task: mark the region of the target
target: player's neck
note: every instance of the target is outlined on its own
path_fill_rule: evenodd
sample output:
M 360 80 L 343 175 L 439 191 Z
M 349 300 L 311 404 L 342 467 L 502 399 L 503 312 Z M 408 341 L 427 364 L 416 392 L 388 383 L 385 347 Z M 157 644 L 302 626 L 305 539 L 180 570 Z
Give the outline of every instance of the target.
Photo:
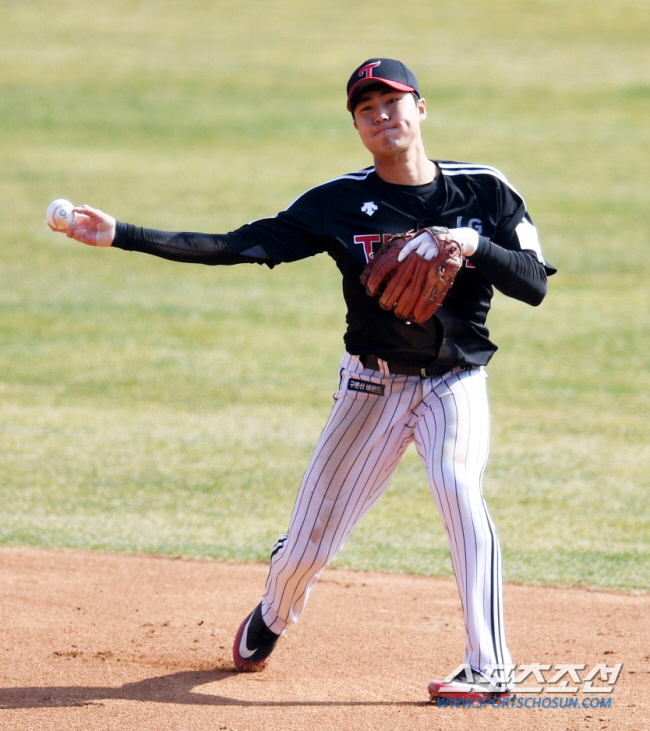
M 414 155 L 402 154 L 391 157 L 374 158 L 375 171 L 382 180 L 394 184 L 415 186 L 430 183 L 436 178 L 438 171 L 436 164 L 427 158 L 424 152 Z

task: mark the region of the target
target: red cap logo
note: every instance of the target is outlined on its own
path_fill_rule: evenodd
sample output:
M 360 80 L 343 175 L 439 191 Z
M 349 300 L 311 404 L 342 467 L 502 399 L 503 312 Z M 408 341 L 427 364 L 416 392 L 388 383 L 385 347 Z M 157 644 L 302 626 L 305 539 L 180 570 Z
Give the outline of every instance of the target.
M 381 62 L 377 61 L 375 62 L 369 63 L 364 66 L 360 68 L 357 74 L 360 77 L 373 78 L 373 69 L 379 66 Z

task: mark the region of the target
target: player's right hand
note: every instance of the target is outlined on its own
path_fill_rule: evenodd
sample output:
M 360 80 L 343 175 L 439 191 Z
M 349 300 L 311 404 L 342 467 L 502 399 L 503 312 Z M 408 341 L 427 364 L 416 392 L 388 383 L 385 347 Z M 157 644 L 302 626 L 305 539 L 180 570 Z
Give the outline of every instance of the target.
M 415 237 L 403 247 L 398 256 L 398 262 L 402 262 L 414 249 L 418 255 L 429 261 L 433 259 L 438 254 L 438 245 L 432 235 L 427 230 Z
M 116 232 L 116 219 L 100 210 L 85 205 L 74 208 L 74 219 L 66 231 L 68 237 L 88 245 L 100 247 L 108 247 L 112 245 Z

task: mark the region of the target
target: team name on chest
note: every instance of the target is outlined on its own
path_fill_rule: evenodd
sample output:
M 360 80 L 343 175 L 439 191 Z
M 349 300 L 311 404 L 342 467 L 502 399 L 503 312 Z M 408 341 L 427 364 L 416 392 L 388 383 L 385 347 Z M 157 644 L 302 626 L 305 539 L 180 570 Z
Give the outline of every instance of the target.
M 395 233 L 366 233 L 353 235 L 353 242 L 355 246 L 362 246 L 363 254 L 366 264 L 374 257 L 374 253 Z M 462 216 L 457 216 L 456 227 L 460 228 L 464 226 L 475 229 L 479 234 L 483 234 L 483 221 L 479 218 L 466 218 Z M 473 268 L 470 262 L 466 261 L 465 266 Z
M 353 237 L 354 244 L 362 246 L 366 262 L 369 262 L 373 257 L 374 253 L 392 234 L 375 234 L 358 234 Z

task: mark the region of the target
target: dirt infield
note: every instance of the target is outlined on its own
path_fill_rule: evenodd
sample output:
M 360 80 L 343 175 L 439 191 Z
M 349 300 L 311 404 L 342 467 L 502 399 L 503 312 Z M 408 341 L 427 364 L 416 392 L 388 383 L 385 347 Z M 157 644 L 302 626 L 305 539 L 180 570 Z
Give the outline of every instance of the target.
M 98 730 L 185 731 L 417 730 L 486 728 L 511 729 L 634 729 L 650 729 L 650 595 L 631 595 L 572 589 L 506 585 L 506 616 L 509 639 L 516 663 L 550 663 L 547 681 L 558 664 L 586 663 L 583 675 L 599 663 L 624 665 L 611 694 L 552 693 L 518 695 L 509 707 L 439 708 L 428 703 L 427 682 L 445 675 L 461 662 L 464 637 L 457 590 L 451 580 L 327 570 L 316 586 L 302 620 L 280 641 L 266 672 L 238 675 L 231 661 L 231 641 L 241 620 L 260 598 L 266 574 L 266 566 L 105 554 L 0 548 L 1 602 L 0 727 L 1 731 Z M 610 699 L 609 707 L 585 707 L 580 704 L 598 697 Z M 577 707 L 557 708 L 571 698 L 577 698 Z

